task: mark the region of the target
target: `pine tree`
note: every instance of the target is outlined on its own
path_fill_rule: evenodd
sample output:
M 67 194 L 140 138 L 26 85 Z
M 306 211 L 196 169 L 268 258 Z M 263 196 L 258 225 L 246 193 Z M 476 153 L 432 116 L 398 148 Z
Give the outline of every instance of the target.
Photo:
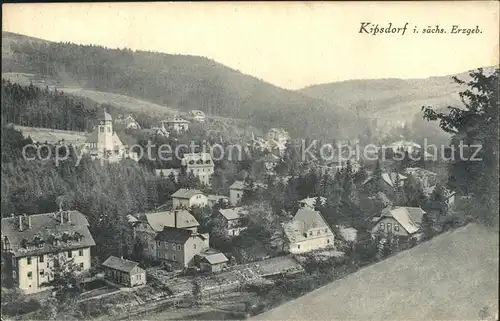
M 438 112 L 429 107 L 422 107 L 424 118 L 430 121 L 439 120 L 441 129 L 453 135 L 452 142 L 454 149 L 454 160 L 449 169 L 449 184 L 451 189 L 456 191 L 458 195 L 473 195 L 472 200 L 477 208 L 473 213 L 478 220 L 498 228 L 499 219 L 498 212 L 498 132 L 499 90 L 498 86 L 500 69 L 496 68 L 494 72 L 487 76 L 482 68 L 469 73 L 470 80 L 465 82 L 454 77 L 454 81 L 459 84 L 469 86 L 459 94 L 465 107 L 466 108 L 448 107 L 448 113 Z M 482 159 L 481 161 L 474 161 L 468 158 L 476 151 L 459 146 L 461 141 L 466 145 L 474 144 L 480 145 L 481 149 L 476 157 Z M 469 157 L 461 160 L 460 153 Z

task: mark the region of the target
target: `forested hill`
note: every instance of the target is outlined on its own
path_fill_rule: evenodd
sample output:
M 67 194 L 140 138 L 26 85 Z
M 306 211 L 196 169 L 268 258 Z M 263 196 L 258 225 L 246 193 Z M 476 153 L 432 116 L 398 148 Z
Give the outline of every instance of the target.
M 300 92 L 315 98 L 322 99 L 331 103 L 350 108 L 355 113 L 357 108 L 361 115 L 377 116 L 382 119 L 389 119 L 403 121 L 412 121 L 415 115 L 420 113 L 422 105 L 433 106 L 439 109 L 449 106 L 463 107 L 458 93 L 464 88 L 453 81 L 453 75 L 463 80 L 469 80 L 469 75 L 465 71 L 461 74 L 419 79 L 376 79 L 354 80 L 314 85 L 301 89 Z M 494 67 L 483 67 L 488 73 L 493 72 Z
M 27 73 L 45 76 L 56 79 L 60 86 L 75 86 L 102 91 L 117 93 L 139 98 L 184 111 L 192 109 L 201 109 L 210 115 L 214 115 L 248 120 L 250 124 L 265 129 L 272 127 L 285 127 L 295 136 L 322 137 L 330 137 L 348 136 L 357 133 L 354 113 L 323 100 L 310 97 L 299 92 L 282 89 L 203 57 L 104 48 L 99 46 L 56 43 L 5 32 L 2 32 L 2 72 Z

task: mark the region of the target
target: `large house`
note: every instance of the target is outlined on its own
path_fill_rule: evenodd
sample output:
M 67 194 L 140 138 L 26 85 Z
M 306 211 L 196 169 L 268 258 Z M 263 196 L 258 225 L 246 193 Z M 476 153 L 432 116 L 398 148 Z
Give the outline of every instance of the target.
M 157 252 L 156 257 L 158 260 L 177 263 L 185 267 L 195 264 L 194 260 L 195 256 L 204 250 L 209 248 L 209 233 L 201 234 L 188 229 L 175 228 L 166 226 L 155 238 L 156 244 L 156 250 Z
M 191 173 L 198 177 L 201 183 L 205 185 L 210 185 L 210 179 L 214 172 L 214 163 L 210 154 L 211 153 L 188 153 L 183 155 L 183 157 L 181 161 L 181 165 L 185 167 L 187 173 Z
M 138 239 L 143 247 L 142 249 L 145 256 L 155 259 L 157 255 L 157 252 L 155 238 L 165 227 L 169 227 L 183 229 L 187 229 L 197 233 L 197 231 L 199 224 L 197 220 L 186 210 L 174 210 L 174 211 L 139 214 L 133 223 L 134 235 L 137 241 Z
M 146 284 L 146 274 L 145 270 L 139 267 L 139 263 L 114 256 L 110 256 L 106 261 L 102 263 L 106 279 L 112 282 L 124 285 L 128 287 L 133 287 L 142 285 Z
M 174 131 L 178 133 L 180 133 L 188 130 L 190 121 L 183 119 L 182 117 L 175 115 L 177 116 L 170 117 L 160 122 L 160 126 L 158 126 L 167 130 L 169 129 Z
M 125 147 L 117 134 L 113 130 L 113 121 L 111 115 L 104 110 L 98 119 L 99 123 L 95 130 L 87 136 L 85 145 L 83 152 L 89 153 L 92 159 L 102 159 L 111 162 L 117 162 L 123 159 L 128 158 L 138 161 L 138 157 L 137 153 L 128 150 L 126 146 Z
M 334 246 L 334 234 L 331 229 L 322 216 L 320 212 L 305 207 L 298 210 L 292 221 L 283 224 L 283 227 L 286 238 L 286 247 L 290 253 L 297 254 Z
M 421 227 L 422 219 L 425 213 L 420 207 L 389 207 L 382 210 L 380 217 L 377 218 L 374 225 L 371 230 L 371 233 L 374 238 L 377 235 L 384 236 L 388 236 L 388 235 L 408 238 L 413 237 L 418 240 L 421 236 Z
M 206 195 L 202 192 L 196 189 L 178 189 L 173 195 L 172 193 L 173 207 L 174 209 L 181 208 L 188 209 L 194 206 L 203 207 L 208 206 L 208 199 Z
M 239 235 L 241 231 L 247 230 L 246 218 L 248 214 L 248 210 L 242 207 L 233 207 L 235 208 L 221 209 L 217 211 L 218 215 L 222 220 L 228 236 L 230 237 Z
M 200 122 L 205 122 L 205 113 L 203 111 L 199 110 L 191 110 L 189 113 L 189 114 L 195 121 Z
M 85 216 L 77 211 L 60 211 L 58 212 L 32 215 L 24 215 L 2 218 L 1 222 L 2 236 L 2 257 L 4 264 L 3 271 L 7 277 L 4 283 L 7 286 L 17 287 L 28 294 L 34 293 L 44 290 L 45 284 L 53 279 L 53 267 L 63 265 L 70 261 L 74 263 L 80 272 L 90 269 L 91 265 L 90 248 L 96 244 L 89 230 L 89 224 Z

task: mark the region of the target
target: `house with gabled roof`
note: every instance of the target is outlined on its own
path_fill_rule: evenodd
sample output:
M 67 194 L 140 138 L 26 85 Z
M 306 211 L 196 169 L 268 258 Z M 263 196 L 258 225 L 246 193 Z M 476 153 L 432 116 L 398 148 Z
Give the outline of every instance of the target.
M 221 218 L 224 223 L 225 228 L 229 237 L 235 236 L 239 235 L 241 231 L 247 230 L 247 224 L 246 219 L 249 213 L 247 208 L 241 207 L 233 207 L 235 208 L 221 209 L 217 211 L 217 215 Z
M 112 282 L 124 285 L 128 287 L 133 287 L 142 285 L 146 284 L 146 274 L 145 270 L 140 267 L 139 263 L 125 259 L 116 257 L 111 255 L 108 259 L 101 264 L 104 270 L 105 278 Z
M 290 253 L 297 254 L 308 252 L 334 246 L 334 234 L 331 228 L 323 217 L 320 212 L 305 207 L 299 209 L 292 220 L 289 222 L 282 224 L 285 236 L 287 241 L 285 246 Z
M 374 225 L 371 230 L 371 233 L 374 238 L 377 235 L 386 236 L 390 235 L 392 236 L 403 237 L 420 239 L 422 231 L 421 230 L 422 217 L 427 213 L 419 207 L 407 207 L 391 206 L 382 210 L 381 215 L 375 221 Z
M 6 277 L 4 286 L 17 287 L 27 294 L 35 293 L 46 289 L 46 283 L 53 279 L 52 270 L 54 266 L 71 260 L 81 272 L 90 269 L 91 265 L 90 248 L 96 244 L 89 230 L 89 224 L 85 216 L 76 210 L 30 215 L 20 215 L 1 219 L 2 257 L 4 264 L 3 269 Z
M 155 238 L 156 244 L 156 259 L 167 262 L 170 262 L 178 264 L 184 267 L 193 265 L 195 256 L 209 247 L 209 233 L 200 233 L 187 229 L 169 227 L 165 226 L 163 230 L 157 234 Z
M 199 190 L 195 189 L 186 189 L 182 188 L 178 190 L 172 195 L 173 207 L 175 209 L 181 208 L 188 209 L 194 206 L 203 207 L 208 205 L 208 198 L 204 193 Z
M 195 256 L 195 261 L 197 266 L 199 266 L 201 271 L 217 272 L 221 272 L 229 264 L 229 260 L 224 254 L 217 250 L 211 248 L 207 248 L 199 253 L 199 254 Z
M 173 210 L 173 211 L 149 213 L 143 213 L 135 216 L 137 220 L 133 224 L 134 236 L 142 245 L 143 255 L 144 255 L 150 258 L 156 258 L 157 252 L 155 238 L 165 227 L 177 228 L 190 230 L 196 233 L 199 226 L 198 222 L 190 212 L 186 210 Z

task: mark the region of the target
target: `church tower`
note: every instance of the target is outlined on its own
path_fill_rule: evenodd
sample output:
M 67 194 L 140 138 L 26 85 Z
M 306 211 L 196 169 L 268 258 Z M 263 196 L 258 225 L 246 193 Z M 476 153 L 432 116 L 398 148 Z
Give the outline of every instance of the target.
M 114 148 L 113 143 L 113 132 L 112 119 L 111 115 L 106 112 L 105 108 L 98 119 L 98 127 L 97 129 L 98 133 L 98 137 L 97 141 L 99 149 L 99 153 L 101 157 L 105 156 L 106 151 L 112 152 Z

